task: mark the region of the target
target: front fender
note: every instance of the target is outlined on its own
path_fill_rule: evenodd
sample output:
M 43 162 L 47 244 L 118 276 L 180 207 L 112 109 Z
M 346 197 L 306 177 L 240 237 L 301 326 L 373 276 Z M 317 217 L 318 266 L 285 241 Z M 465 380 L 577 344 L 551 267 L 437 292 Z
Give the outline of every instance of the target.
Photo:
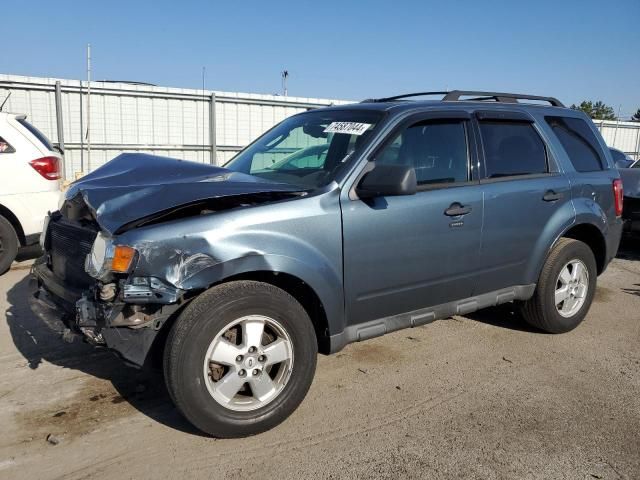
M 292 246 L 289 251 L 296 252 L 304 261 L 287 255 L 266 253 L 249 249 L 237 252 L 237 243 L 233 248 L 235 256 L 227 256 L 223 250 L 230 244 L 222 244 L 216 253 L 192 250 L 176 249 L 155 246 L 154 250 L 160 248 L 164 251 L 162 267 L 152 255 L 152 264 L 149 263 L 149 250 L 143 249 L 134 275 L 158 277 L 184 291 L 206 289 L 213 284 L 221 282 L 231 277 L 252 272 L 272 272 L 285 273 L 295 277 L 306 283 L 315 292 L 322 304 L 326 314 L 331 334 L 342 331 L 344 327 L 344 306 L 342 281 L 339 273 L 332 268 L 326 258 L 309 248 L 302 251 L 300 245 Z
M 316 293 L 324 308 L 329 326 L 330 334 L 342 331 L 344 327 L 343 308 L 343 296 L 342 281 L 330 267 L 319 258 L 306 256 L 304 262 L 290 256 L 267 254 L 262 255 L 251 254 L 209 266 L 190 277 L 180 284 L 182 289 L 189 290 L 206 288 L 212 284 L 221 282 L 228 278 L 241 274 L 256 272 L 272 272 L 285 273 L 303 281 Z
M 254 272 L 280 272 L 296 277 L 313 289 L 324 307 L 331 335 L 342 331 L 344 322 L 344 306 L 342 274 L 342 243 L 340 213 L 335 193 L 328 198 L 316 197 L 298 201 L 202 216 L 128 231 L 118 237 L 117 241 L 135 247 L 139 253 L 133 276 L 155 277 L 182 290 L 201 290 L 234 276 Z

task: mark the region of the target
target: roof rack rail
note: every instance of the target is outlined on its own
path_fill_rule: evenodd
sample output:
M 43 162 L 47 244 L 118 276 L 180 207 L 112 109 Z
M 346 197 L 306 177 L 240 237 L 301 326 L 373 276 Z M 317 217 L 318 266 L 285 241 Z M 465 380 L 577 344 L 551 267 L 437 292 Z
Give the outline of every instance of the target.
M 424 92 L 412 93 L 383 98 L 375 99 L 367 99 L 360 103 L 375 102 L 387 102 L 406 98 L 420 96 L 441 95 L 445 95 L 451 93 L 447 91 L 433 91 L 431 92 Z
M 501 103 L 518 103 L 518 100 L 531 100 L 547 102 L 556 107 L 565 107 L 565 105 L 557 99 L 553 97 L 540 96 L 520 94 L 496 92 L 474 91 L 454 90 L 449 92 L 443 97 L 442 101 L 459 101 L 461 96 L 473 96 L 477 97 L 469 100 L 475 101 L 494 100 Z
M 422 92 L 412 93 L 383 98 L 377 99 L 371 99 L 365 100 L 361 103 L 370 102 L 387 102 L 420 96 L 443 95 L 442 101 L 460 101 L 462 96 L 472 96 L 475 98 L 466 99 L 461 101 L 482 101 L 492 100 L 501 103 L 518 103 L 518 100 L 530 100 L 547 102 L 556 107 L 565 107 L 565 105 L 557 99 L 552 97 L 507 93 L 479 91 L 452 90 L 454 91 L 444 91 Z

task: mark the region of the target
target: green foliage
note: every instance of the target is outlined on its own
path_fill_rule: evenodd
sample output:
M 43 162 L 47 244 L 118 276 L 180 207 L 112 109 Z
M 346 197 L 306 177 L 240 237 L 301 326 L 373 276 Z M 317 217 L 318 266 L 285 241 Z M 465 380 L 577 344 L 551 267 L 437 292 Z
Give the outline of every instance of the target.
M 570 108 L 583 111 L 593 119 L 602 120 L 616 120 L 615 112 L 613 108 L 605 104 L 601 101 L 591 102 L 593 101 L 582 101 L 577 107 L 574 103 Z

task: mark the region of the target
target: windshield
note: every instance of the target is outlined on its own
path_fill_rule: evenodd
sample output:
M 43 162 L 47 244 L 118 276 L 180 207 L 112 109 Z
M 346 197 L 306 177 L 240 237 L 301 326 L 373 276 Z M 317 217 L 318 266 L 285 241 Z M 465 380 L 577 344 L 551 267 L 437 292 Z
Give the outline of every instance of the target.
M 225 167 L 231 170 L 249 174 L 277 182 L 291 184 L 306 189 L 313 189 L 330 183 L 352 155 L 364 142 L 369 136 L 382 116 L 381 112 L 357 110 L 326 111 L 316 110 L 288 118 L 261 137 L 231 160 Z

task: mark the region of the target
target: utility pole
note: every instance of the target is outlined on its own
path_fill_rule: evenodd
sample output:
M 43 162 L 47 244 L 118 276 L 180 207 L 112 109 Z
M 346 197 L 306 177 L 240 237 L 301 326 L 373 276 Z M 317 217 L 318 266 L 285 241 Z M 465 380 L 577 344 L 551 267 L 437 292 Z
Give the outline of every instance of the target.
M 288 97 L 287 81 L 289 74 L 290 73 L 286 70 L 281 71 L 283 95 L 286 97 L 287 95 Z
M 91 48 L 90 44 L 87 44 L 87 130 L 86 134 L 87 144 L 87 170 L 90 171 L 91 167 L 90 159 L 91 155 L 91 138 L 90 134 L 91 114 L 91 103 L 90 99 L 91 91 Z
M 613 145 L 615 148 L 615 145 L 620 118 L 621 105 L 619 105 L 617 117 L 616 126 L 614 132 Z

